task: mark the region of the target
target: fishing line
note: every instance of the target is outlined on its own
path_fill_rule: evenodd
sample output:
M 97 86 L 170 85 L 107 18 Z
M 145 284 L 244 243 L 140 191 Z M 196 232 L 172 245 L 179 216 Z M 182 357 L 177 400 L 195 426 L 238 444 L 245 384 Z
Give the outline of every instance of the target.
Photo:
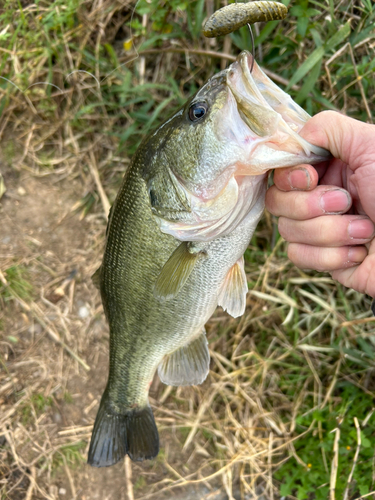
M 78 70 L 74 70 L 65 77 L 65 81 L 72 75 L 76 73 L 83 73 L 87 74 L 93 78 L 96 82 L 99 89 L 100 89 L 100 83 L 96 77 L 92 73 L 85 70 L 80 70 L 76 69 Z
M 133 20 L 136 9 L 141 0 L 137 0 L 132 11 L 131 17 L 129 25 L 130 29 L 130 39 L 132 42 L 132 47 L 134 48 L 135 54 L 133 58 L 123 63 L 115 68 L 99 81 L 93 74 L 87 71 L 83 70 L 75 70 L 70 73 L 65 79 L 66 79 L 75 73 L 85 73 L 93 77 L 97 84 L 99 89 L 101 88 L 101 84 L 111 75 L 117 70 L 123 66 L 125 66 L 131 62 L 139 58 L 139 54 L 138 50 L 133 41 L 134 39 L 132 25 Z M 140 46 L 141 47 L 143 41 Z
M 250 73 L 252 73 L 254 65 L 255 55 L 255 47 L 254 38 L 251 26 L 248 22 L 247 25 L 250 34 L 251 42 L 251 49 L 252 61 L 250 71 Z
M 252 73 L 254 65 L 255 55 L 255 47 L 254 38 L 251 26 L 248 22 L 247 25 L 249 31 L 251 42 L 251 50 L 250 52 L 252 56 L 252 61 L 250 71 L 250 73 Z M 235 0 L 236 5 L 237 4 L 237 0 Z
M 139 58 L 139 53 L 137 48 L 133 42 L 133 36 L 132 23 L 135 12 L 137 7 L 141 0 L 137 0 L 137 1 L 132 12 L 132 13 L 129 25 L 130 27 L 130 40 L 132 41 L 132 45 L 134 49 L 136 54 L 135 54 L 134 58 L 131 59 L 120 65 L 113 70 L 103 78 L 100 82 L 100 84 L 104 82 L 110 75 L 118 69 L 122 67 Z M 139 48 L 141 47 L 143 42 L 142 41 Z

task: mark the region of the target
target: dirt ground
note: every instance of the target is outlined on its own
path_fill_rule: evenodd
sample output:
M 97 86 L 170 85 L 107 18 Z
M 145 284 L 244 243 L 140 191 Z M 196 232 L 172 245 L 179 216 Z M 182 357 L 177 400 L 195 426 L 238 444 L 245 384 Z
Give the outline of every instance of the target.
M 164 498 L 224 500 L 228 497 L 218 481 L 161 492 L 181 475 L 168 464 L 178 464 L 184 475 L 196 470 L 208 452 L 190 445 L 184 452 L 182 436 L 167 414 L 173 409 L 173 403 L 155 412 L 161 433 L 163 457 L 144 464 L 132 464 L 127 460 L 107 469 L 93 469 L 85 464 L 91 430 L 107 375 L 108 333 L 98 292 L 89 279 L 100 263 L 106 221 L 103 215 L 91 215 L 81 220 L 78 212 L 71 209 L 83 195 L 79 179 L 62 179 L 53 174 L 39 177 L 24 171 L 19 172 L 3 164 L 1 170 L 7 190 L 0 203 L 0 270 L 15 266 L 25 271 L 23 277 L 31 286 L 31 301 L 24 300 L 20 291 L 16 298 L 5 302 L 5 308 L 0 314 L 4 334 L 1 342 L 6 364 L 0 395 L 0 424 L 5 437 L 0 444 L 0 455 L 3 480 L 7 481 L 7 499 L 36 498 L 93 500 L 98 499 Z M 152 403 L 163 403 L 171 390 L 156 379 L 150 393 Z M 197 389 L 179 389 L 177 396 L 183 399 Z M 1 277 L 3 284 L 10 286 L 2 272 Z M 149 489 L 148 485 L 156 483 L 158 487 Z

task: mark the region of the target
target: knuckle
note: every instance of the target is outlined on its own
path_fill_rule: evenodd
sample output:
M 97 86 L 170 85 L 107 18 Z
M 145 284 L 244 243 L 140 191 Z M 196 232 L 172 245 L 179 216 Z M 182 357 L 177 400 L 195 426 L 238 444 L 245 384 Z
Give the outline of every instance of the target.
M 290 166 L 287 168 L 276 169 L 274 172 L 274 176 L 273 179 L 275 184 L 279 189 L 284 190 L 289 190 L 291 189 L 289 185 L 288 177 L 291 170 Z

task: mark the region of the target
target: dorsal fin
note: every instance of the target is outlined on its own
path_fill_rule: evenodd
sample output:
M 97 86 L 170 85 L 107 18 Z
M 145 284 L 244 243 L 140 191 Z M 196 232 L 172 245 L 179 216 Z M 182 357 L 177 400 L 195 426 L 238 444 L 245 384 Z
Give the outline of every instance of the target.
M 207 376 L 209 371 L 210 358 L 205 331 L 193 340 L 165 357 L 159 366 L 158 371 L 159 376 L 162 382 L 168 385 L 178 386 L 195 385 L 203 383 Z
M 99 268 L 95 271 L 91 277 L 91 279 L 94 285 L 97 289 L 100 289 L 100 280 L 101 270 L 101 266 L 99 266 Z
M 240 316 L 244 313 L 246 305 L 246 296 L 248 289 L 246 275 L 244 269 L 244 260 L 242 256 L 229 270 L 219 293 L 218 300 L 218 304 L 232 316 L 236 317 Z

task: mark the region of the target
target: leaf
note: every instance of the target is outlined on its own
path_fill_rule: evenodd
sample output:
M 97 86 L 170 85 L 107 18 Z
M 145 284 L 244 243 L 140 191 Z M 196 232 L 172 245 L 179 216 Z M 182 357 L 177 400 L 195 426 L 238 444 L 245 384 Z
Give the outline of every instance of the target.
M 323 45 L 323 42 L 320 34 L 316 29 L 312 28 L 311 30 L 310 28 L 310 33 L 313 38 L 314 42 L 317 48 Z
M 326 51 L 330 51 L 331 50 L 337 45 L 342 42 L 350 35 L 351 31 L 350 21 L 349 21 L 339 29 L 337 33 L 336 33 L 325 43 Z
M 368 484 L 361 484 L 360 486 L 359 484 L 359 489 L 361 497 L 363 495 L 365 495 L 369 493 L 369 488 Z
M 305 11 L 305 10 L 302 6 L 298 5 L 297 6 L 293 6 L 289 11 L 289 13 L 290 15 L 298 17 L 303 15 Z
M 286 90 L 288 90 L 295 84 L 301 80 L 323 57 L 325 52 L 325 47 L 323 46 L 314 50 L 298 69 L 294 75 L 289 82 L 288 86 L 287 86 Z
M 350 22 L 348 22 L 337 31 L 323 46 L 319 47 L 312 52 L 309 56 L 302 64 L 291 79 L 287 87 L 287 91 L 295 84 L 301 80 L 323 57 L 325 53 L 333 49 L 336 45 L 340 43 L 344 40 L 349 36 L 351 31 Z
M 308 493 L 305 487 L 304 486 L 300 486 L 299 488 L 298 486 L 298 491 L 297 496 L 298 500 L 305 500 L 307 497 L 307 493 Z
M 278 26 L 279 22 L 277 21 L 271 21 L 267 23 L 266 24 L 266 25 L 261 31 L 258 37 L 256 37 L 255 41 L 255 45 L 257 46 L 267 40 L 271 34 L 275 29 Z
M 325 421 L 325 418 L 321 410 L 315 410 L 313 413 L 313 418 L 318 421 L 322 422 Z
M 280 488 L 280 496 L 286 496 L 290 494 L 291 492 L 290 486 L 287 484 L 282 484 Z
M 356 340 L 357 340 L 357 342 L 363 351 L 370 359 L 374 359 L 375 356 L 374 351 L 372 346 L 365 341 L 366 340 L 358 336 Z
M 306 33 L 309 22 L 309 19 L 306 17 L 301 17 L 298 19 L 297 26 L 297 30 L 301 37 L 304 37 Z
M 119 66 L 119 62 L 115 51 L 112 45 L 108 43 L 104 43 L 104 46 L 108 54 L 113 65 L 113 66 L 117 68 Z
M 361 445 L 365 448 L 370 448 L 372 446 L 371 441 L 367 438 L 365 436 L 362 430 L 361 432 Z
M 301 105 L 308 95 L 312 90 L 314 88 L 315 84 L 318 79 L 319 78 L 322 64 L 322 60 L 320 60 L 312 69 L 308 77 L 304 83 L 301 89 L 297 95 L 295 99 L 297 103 Z

